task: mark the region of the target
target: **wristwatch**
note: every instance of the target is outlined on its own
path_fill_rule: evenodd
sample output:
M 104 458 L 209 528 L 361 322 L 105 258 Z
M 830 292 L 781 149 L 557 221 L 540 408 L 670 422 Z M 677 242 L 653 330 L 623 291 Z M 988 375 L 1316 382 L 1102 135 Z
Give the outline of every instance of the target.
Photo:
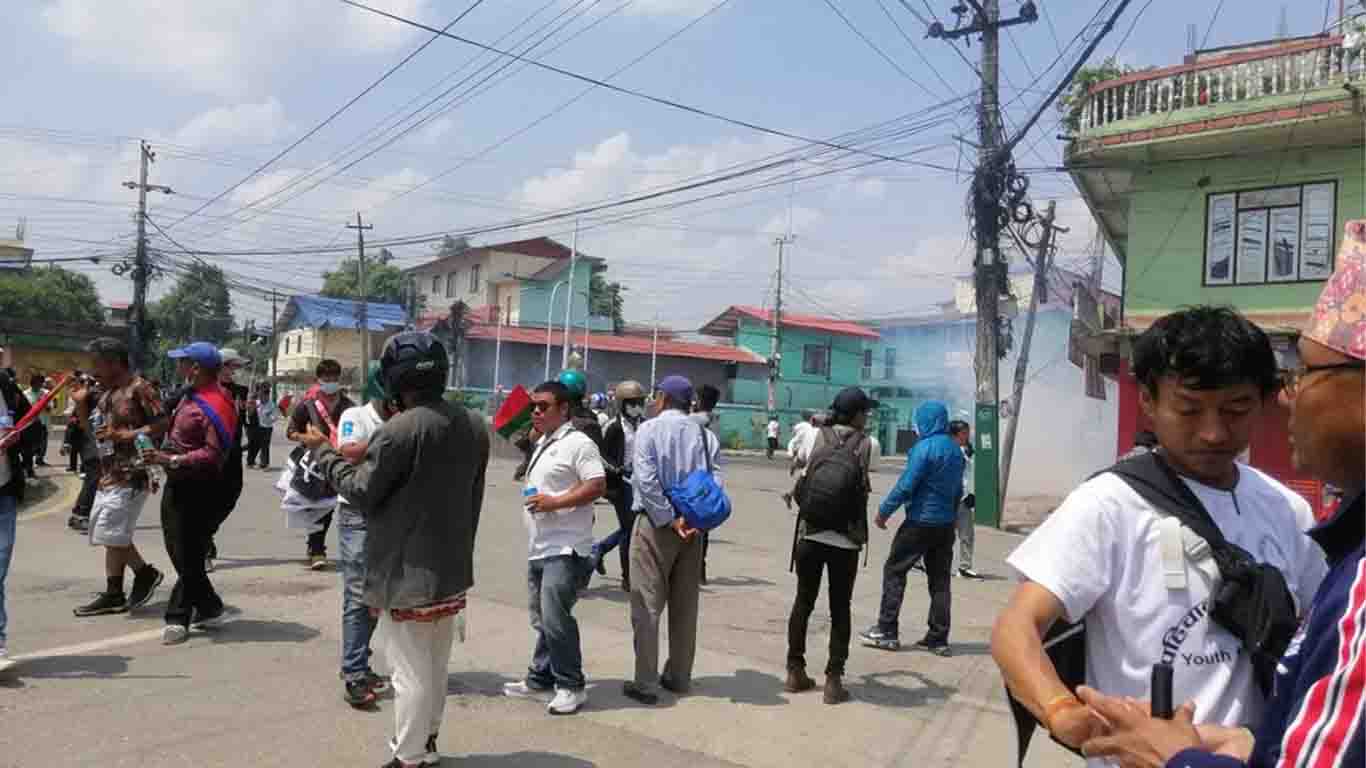
M 170 468 L 174 470 L 179 469 L 180 463 L 180 455 L 173 455 L 170 460 L 169 464 Z

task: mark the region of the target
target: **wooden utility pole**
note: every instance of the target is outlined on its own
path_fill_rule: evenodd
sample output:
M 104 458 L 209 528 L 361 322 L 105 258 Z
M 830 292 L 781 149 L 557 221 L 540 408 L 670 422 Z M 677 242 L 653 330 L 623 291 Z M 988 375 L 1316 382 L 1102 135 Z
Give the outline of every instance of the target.
M 1000 496 L 1003 501 L 1007 493 L 1016 436 L 1022 411 L 1021 404 L 1027 376 L 1030 349 L 1040 297 L 1045 294 L 1055 233 L 1066 230 L 1054 227 L 1056 203 L 1051 200 L 1041 220 L 1042 235 L 1035 258 L 1035 276 L 1020 354 L 1016 364 L 1013 390 L 1011 399 L 1012 413 L 1002 447 Z
M 134 264 L 131 271 L 134 284 L 134 291 L 130 321 L 130 352 L 134 371 L 141 373 L 147 357 L 146 296 L 151 269 L 148 257 L 146 231 L 147 209 L 147 191 L 159 191 L 165 194 L 172 194 L 173 190 L 168 186 L 148 184 L 149 166 L 155 159 L 155 154 L 146 141 L 140 141 L 140 173 L 138 182 L 125 181 L 123 187 L 138 190 L 138 209 L 136 215 L 136 225 L 137 239 Z
M 370 356 L 370 336 L 368 328 L 368 295 L 366 281 L 364 231 L 373 229 L 373 225 L 362 224 L 361 214 L 357 211 L 355 224 L 346 226 L 357 231 L 358 258 L 358 282 L 357 291 L 359 302 L 358 328 L 360 333 L 360 383 L 362 387 L 368 376 Z

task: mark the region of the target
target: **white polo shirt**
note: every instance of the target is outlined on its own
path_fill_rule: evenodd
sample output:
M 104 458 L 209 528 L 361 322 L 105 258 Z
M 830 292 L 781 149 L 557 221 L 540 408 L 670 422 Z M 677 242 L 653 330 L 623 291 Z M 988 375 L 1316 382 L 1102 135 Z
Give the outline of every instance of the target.
M 553 496 L 565 494 L 580 483 L 606 476 L 599 450 L 591 438 L 566 423 L 551 435 L 542 437 L 532 455 L 531 465 L 526 477 L 526 488 L 533 488 L 542 494 Z M 523 517 L 529 536 L 529 560 L 554 556 L 576 554 L 586 557 L 591 554 L 593 542 L 593 508 L 591 503 L 579 507 L 532 514 L 523 507 Z

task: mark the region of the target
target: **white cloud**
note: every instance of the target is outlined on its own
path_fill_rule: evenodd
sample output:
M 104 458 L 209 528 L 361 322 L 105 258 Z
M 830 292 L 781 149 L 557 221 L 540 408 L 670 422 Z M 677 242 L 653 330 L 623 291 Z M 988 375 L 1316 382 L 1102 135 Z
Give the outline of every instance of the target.
M 717 4 L 717 0 L 637 0 L 627 11 L 637 15 L 695 15 L 705 12 Z
M 292 131 L 292 126 L 285 117 L 283 108 L 277 100 L 271 99 L 266 102 L 215 108 L 195 116 L 174 134 L 172 139 L 175 143 L 196 147 L 241 143 L 270 144 L 279 140 Z
M 887 190 L 887 183 L 881 179 L 875 178 L 870 178 L 862 181 L 855 185 L 854 191 L 860 197 L 867 200 L 877 201 L 881 200 L 885 197 Z
M 427 146 L 437 145 L 455 129 L 455 121 L 448 117 L 442 117 L 428 123 L 419 130 L 415 139 L 416 143 Z
M 254 83 L 267 83 L 272 70 L 301 49 L 313 46 L 368 53 L 392 49 L 411 37 L 411 28 L 376 15 L 323 0 L 125 0 L 119 3 L 88 0 L 52 0 L 41 12 L 49 30 L 65 41 L 72 56 L 90 65 L 171 82 L 199 92 L 234 95 L 252 92 Z M 392 0 L 378 5 L 403 16 L 417 16 L 427 0 Z

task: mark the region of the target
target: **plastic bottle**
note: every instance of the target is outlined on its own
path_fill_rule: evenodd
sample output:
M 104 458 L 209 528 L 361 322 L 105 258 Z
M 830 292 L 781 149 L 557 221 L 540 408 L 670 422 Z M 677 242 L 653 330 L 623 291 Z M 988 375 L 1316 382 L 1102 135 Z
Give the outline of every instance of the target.
M 539 492 L 537 488 L 531 486 L 524 488 L 522 493 L 525 500 L 533 496 L 537 495 Z M 531 512 L 530 508 L 524 506 L 530 514 Z
M 151 438 L 144 433 L 139 432 L 135 438 L 135 448 L 137 456 L 135 462 L 136 466 L 141 467 L 146 467 L 143 457 L 145 451 L 154 449 L 155 445 Z
M 104 415 L 99 409 L 95 409 L 92 413 L 90 419 L 90 424 L 92 433 L 97 434 L 104 428 L 106 421 Z M 112 456 L 115 453 L 113 441 L 107 440 L 97 440 L 98 453 L 101 458 Z

